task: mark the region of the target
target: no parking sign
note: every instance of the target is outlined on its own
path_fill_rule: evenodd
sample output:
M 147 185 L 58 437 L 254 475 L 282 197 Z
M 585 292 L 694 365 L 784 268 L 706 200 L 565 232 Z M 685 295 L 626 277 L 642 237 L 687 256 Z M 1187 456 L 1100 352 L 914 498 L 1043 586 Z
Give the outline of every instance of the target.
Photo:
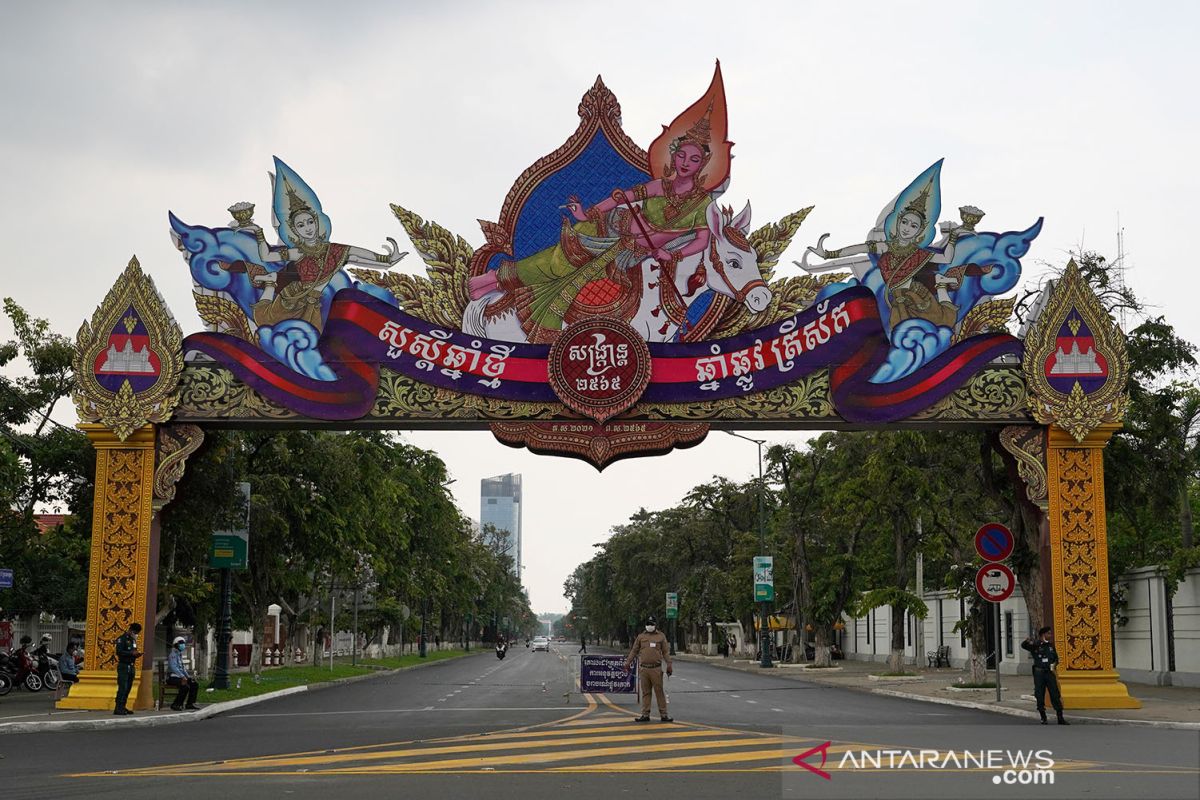
M 989 523 L 982 526 L 978 531 L 975 537 L 975 548 L 980 557 L 989 562 L 998 562 L 1007 559 L 1013 552 L 1015 541 L 1012 533 L 1007 527 L 999 523 Z

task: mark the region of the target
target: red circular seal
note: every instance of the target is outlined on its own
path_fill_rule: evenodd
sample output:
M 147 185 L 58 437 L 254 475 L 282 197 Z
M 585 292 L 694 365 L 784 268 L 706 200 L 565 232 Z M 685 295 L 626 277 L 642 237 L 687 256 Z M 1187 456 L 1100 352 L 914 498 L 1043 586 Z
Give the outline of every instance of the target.
M 601 423 L 633 406 L 644 392 L 650 380 L 651 358 L 647 344 L 630 325 L 617 319 L 598 317 L 572 324 L 554 341 L 549 353 L 549 383 L 559 399 L 571 409 Z

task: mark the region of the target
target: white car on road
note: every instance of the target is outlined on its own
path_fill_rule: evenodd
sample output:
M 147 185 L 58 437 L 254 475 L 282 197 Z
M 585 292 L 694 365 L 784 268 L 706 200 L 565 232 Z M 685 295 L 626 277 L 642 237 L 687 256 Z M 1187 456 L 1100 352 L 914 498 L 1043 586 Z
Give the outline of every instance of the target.
M 548 638 L 540 636 L 534 638 L 532 644 L 532 650 L 535 652 L 539 650 L 550 652 L 550 643 Z

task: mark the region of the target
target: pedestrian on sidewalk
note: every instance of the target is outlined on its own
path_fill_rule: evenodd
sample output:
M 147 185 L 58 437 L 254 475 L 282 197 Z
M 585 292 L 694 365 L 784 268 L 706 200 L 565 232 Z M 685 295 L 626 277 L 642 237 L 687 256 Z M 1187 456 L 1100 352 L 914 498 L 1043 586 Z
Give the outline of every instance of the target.
M 1030 653 L 1033 659 L 1034 692 L 1038 711 L 1042 725 L 1048 724 L 1045 706 L 1045 693 L 1049 691 L 1052 704 L 1056 712 L 1058 725 L 1070 725 L 1064 718 L 1061 697 L 1056 677 L 1056 667 L 1059 662 L 1059 657 L 1053 644 L 1052 628 L 1046 625 L 1039 630 L 1036 639 L 1032 635 L 1021 643 L 1021 647 Z
M 649 692 L 654 691 L 661 721 L 666 722 L 673 721 L 668 712 L 663 682 L 663 663 L 666 663 L 666 675 L 671 676 L 673 672 L 668 640 L 662 632 L 657 630 L 655 617 L 651 616 L 646 619 L 645 631 L 638 634 L 625 661 L 625 669 L 629 670 L 635 661 L 639 664 L 639 682 L 641 698 L 641 716 L 636 719 L 640 722 L 648 722 L 650 718 L 651 697 Z
M 581 634 L 581 646 L 578 652 L 582 654 L 587 654 L 586 637 Z
M 134 622 L 129 627 L 116 641 L 115 647 L 117 659 L 117 688 L 115 702 L 114 715 L 130 715 L 134 713 L 125 706 L 133 684 L 137 661 L 144 655 L 137 648 L 137 636 L 143 631 L 140 623 Z
M 186 639 L 181 636 L 174 638 L 171 650 L 168 656 L 168 666 L 167 685 L 179 688 L 177 695 L 170 708 L 175 711 L 182 711 L 185 707 L 189 710 L 199 710 L 196 701 L 199 688 L 199 684 L 195 676 L 186 669 L 183 663 L 183 654 L 186 648 Z

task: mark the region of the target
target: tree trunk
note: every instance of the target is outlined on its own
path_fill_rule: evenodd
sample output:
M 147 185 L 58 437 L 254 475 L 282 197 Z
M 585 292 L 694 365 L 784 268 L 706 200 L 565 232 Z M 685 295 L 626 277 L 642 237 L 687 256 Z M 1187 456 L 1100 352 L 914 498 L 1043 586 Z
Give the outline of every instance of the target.
M 903 609 L 891 606 L 891 642 L 889 655 L 887 663 L 889 672 L 904 672 L 905 624 L 906 620 Z
M 1194 535 L 1193 521 L 1188 488 L 1188 482 L 1186 479 L 1181 483 L 1180 490 L 1180 512 L 1182 543 L 1183 548 L 1187 549 L 1193 547 Z
M 814 632 L 814 651 L 813 666 L 818 667 L 832 667 L 832 660 L 830 642 L 830 630 L 827 626 L 820 624 L 816 624 Z M 803 641 L 800 646 L 803 647 Z
M 972 621 L 969 637 L 971 655 L 969 660 L 970 682 L 976 684 L 988 682 L 987 665 L 987 648 L 985 622 L 982 615 L 990 609 L 990 605 L 981 601 L 971 604 L 969 613 Z

